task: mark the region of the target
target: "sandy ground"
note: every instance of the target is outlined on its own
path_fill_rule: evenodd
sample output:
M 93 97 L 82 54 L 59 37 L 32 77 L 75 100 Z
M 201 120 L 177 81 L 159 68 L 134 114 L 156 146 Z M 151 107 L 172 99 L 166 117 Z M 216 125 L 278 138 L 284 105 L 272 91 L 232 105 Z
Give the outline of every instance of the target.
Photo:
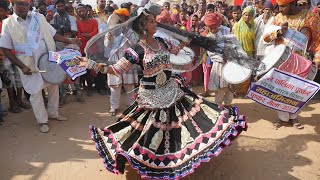
M 86 104 L 78 104 L 72 95 L 68 96 L 68 102 L 60 111 L 62 115 L 69 117 L 69 121 L 65 122 L 50 121 L 51 131 L 46 134 L 40 133 L 31 110 L 18 114 L 9 114 L 4 125 L 0 127 L 0 180 L 20 180 L 24 179 L 31 180 L 45 179 L 54 180 L 86 180 L 90 179 L 119 180 L 125 179 L 132 180 L 140 179 L 135 170 L 127 166 L 125 175 L 114 175 L 105 170 L 102 161 L 96 152 L 94 144 L 90 139 L 88 128 L 89 124 L 102 127 L 115 122 L 115 118 L 110 116 L 106 113 L 109 108 L 108 97 L 95 94 L 91 97 L 86 99 Z M 249 127 L 247 132 L 242 133 L 239 138 L 223 151 L 218 157 L 214 157 L 210 162 L 202 164 L 195 173 L 183 179 L 194 180 L 211 180 L 215 179 L 230 180 L 238 179 L 251 180 L 293 180 L 297 179 L 312 180 L 320 179 L 320 102 L 315 100 L 311 101 L 301 114 L 299 118 L 306 127 L 302 130 L 297 130 L 291 127 L 283 127 L 278 130 L 272 129 L 272 123 L 276 118 L 275 112 L 247 99 L 235 99 L 234 103 L 238 104 L 242 113 L 246 115 Z

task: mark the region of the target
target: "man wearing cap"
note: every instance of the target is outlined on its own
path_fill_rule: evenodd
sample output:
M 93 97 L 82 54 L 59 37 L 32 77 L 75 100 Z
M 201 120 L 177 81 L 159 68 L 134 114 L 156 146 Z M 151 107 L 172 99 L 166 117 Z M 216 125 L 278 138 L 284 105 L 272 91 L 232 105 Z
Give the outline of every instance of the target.
M 15 13 L 3 22 L 2 32 L 0 40 L 0 46 L 8 58 L 19 67 L 21 79 L 24 89 L 31 95 L 30 100 L 36 119 L 40 126 L 40 131 L 44 133 L 49 132 L 48 118 L 59 120 L 66 120 L 68 119 L 58 114 L 59 93 L 58 85 L 49 84 L 43 80 L 38 68 L 38 62 L 41 56 L 49 51 L 55 51 L 56 49 L 54 40 L 66 43 L 80 44 L 77 39 L 68 39 L 57 34 L 55 29 L 51 25 L 47 23 L 46 18 L 42 15 L 36 12 L 29 11 L 30 4 L 31 0 L 13 0 L 12 2 L 14 11 Z M 46 110 L 43 99 L 42 92 L 42 88 L 47 88 L 48 94 L 48 109 Z M 15 54 L 12 53 L 11 49 L 15 49 Z
M 256 18 L 255 18 L 254 22 L 255 28 L 254 26 L 256 38 L 255 46 L 256 52 L 256 57 L 260 60 L 262 60 L 265 54 L 265 49 L 267 45 L 263 42 L 263 33 L 266 27 L 270 25 L 272 23 L 273 19 L 272 13 L 273 7 L 272 3 L 270 1 L 266 1 L 263 6 L 263 14 L 262 14 Z
M 299 8 L 296 0 L 275 0 L 279 6 L 279 14 L 274 17 L 272 24 L 277 26 L 281 26 L 281 29 L 267 34 L 263 37 L 266 42 L 272 42 L 276 45 L 283 44 L 283 36 L 286 32 L 288 28 L 299 31 L 304 34 L 309 38 L 308 45 L 308 51 L 314 53 L 314 59 L 315 64 L 319 67 L 320 63 L 320 33 L 319 29 L 320 25 L 320 20 L 319 16 L 314 13 L 308 11 L 308 10 Z M 284 122 L 288 122 L 292 125 L 298 129 L 302 129 L 303 127 L 300 122 L 296 119 L 299 113 L 294 114 L 290 114 L 286 112 L 278 112 L 279 120 L 274 123 L 275 128 L 281 127 Z

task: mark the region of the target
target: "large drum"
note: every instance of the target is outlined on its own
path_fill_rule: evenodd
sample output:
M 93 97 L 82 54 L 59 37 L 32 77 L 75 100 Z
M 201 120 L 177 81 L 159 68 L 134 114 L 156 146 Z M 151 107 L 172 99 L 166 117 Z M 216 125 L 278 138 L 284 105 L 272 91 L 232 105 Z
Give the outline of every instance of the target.
M 265 56 L 260 65 L 257 72 L 257 76 L 261 76 L 268 72 L 270 69 L 275 68 L 294 74 L 312 81 L 315 77 L 317 73 L 317 68 L 316 66 L 312 64 L 312 62 L 297 54 L 293 52 L 291 52 L 290 48 L 283 44 L 279 45 L 278 45 L 271 51 L 273 52 Z
M 172 65 L 174 71 L 182 72 L 186 72 L 194 70 L 201 62 L 196 58 L 194 53 L 190 48 L 186 47 L 182 48 L 177 55 L 174 54 L 170 54 L 170 61 Z
M 49 61 L 48 58 L 48 53 L 45 53 L 41 55 L 38 63 L 38 68 L 41 70 L 47 71 L 45 73 L 41 73 L 43 79 L 49 83 L 54 84 L 58 84 L 62 83 L 65 79 L 66 78 L 66 74 L 65 72 L 60 65 L 54 62 Z
M 235 93 L 239 95 L 246 95 L 251 83 L 252 70 L 251 70 L 240 65 L 234 62 L 227 62 L 224 66 L 222 70 L 222 75 L 225 80 L 230 84 L 230 90 Z
M 257 76 L 261 76 L 263 75 L 273 68 L 278 68 L 283 62 L 289 58 L 290 54 L 290 49 L 285 45 L 281 44 L 281 45 L 274 46 L 276 47 L 271 51 L 273 52 L 269 54 L 264 57 L 260 65 L 256 74 Z

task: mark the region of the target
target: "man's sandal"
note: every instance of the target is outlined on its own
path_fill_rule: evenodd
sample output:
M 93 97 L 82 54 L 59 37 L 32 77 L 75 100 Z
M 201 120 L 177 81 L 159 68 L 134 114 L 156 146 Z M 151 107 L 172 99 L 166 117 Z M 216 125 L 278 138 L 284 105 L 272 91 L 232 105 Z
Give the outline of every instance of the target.
M 304 126 L 296 119 L 290 119 L 289 122 L 291 125 L 297 129 L 304 129 Z
M 277 121 L 273 123 L 273 127 L 276 129 L 279 129 L 282 125 L 283 127 L 283 124 L 284 122 L 280 120 L 277 120 Z
M 118 110 L 114 109 L 111 109 L 109 112 L 109 113 L 111 116 L 115 116 L 117 112 L 116 111 Z

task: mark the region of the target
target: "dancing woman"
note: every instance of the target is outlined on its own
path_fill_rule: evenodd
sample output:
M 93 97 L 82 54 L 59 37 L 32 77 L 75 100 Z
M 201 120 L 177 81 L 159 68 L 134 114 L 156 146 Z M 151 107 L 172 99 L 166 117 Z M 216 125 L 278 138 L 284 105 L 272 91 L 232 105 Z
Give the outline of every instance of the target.
M 143 74 L 137 96 L 133 104 L 121 115 L 116 123 L 102 129 L 91 126 L 90 129 L 92 137 L 100 156 L 104 159 L 105 168 L 114 173 L 124 173 L 125 163 L 128 161 L 132 167 L 140 173 L 142 178 L 157 179 L 178 179 L 191 173 L 203 162 L 209 161 L 212 155 L 217 156 L 223 148 L 238 136 L 241 131 L 246 129 L 246 122 L 243 116 L 239 115 L 236 107 L 228 109 L 222 109 L 217 105 L 202 98 L 185 88 L 179 79 L 172 76 L 172 66 L 169 59 L 171 53 L 177 54 L 187 43 L 182 43 L 177 47 L 164 39 L 152 37 L 158 27 L 154 17 L 146 10 L 140 10 L 132 24 L 132 28 L 140 37 L 139 43 L 127 49 L 124 56 L 114 65 L 105 67 L 98 63 L 83 57 L 78 59 L 80 65 L 101 72 L 119 75 L 128 70 L 135 64 L 140 65 L 143 70 Z

